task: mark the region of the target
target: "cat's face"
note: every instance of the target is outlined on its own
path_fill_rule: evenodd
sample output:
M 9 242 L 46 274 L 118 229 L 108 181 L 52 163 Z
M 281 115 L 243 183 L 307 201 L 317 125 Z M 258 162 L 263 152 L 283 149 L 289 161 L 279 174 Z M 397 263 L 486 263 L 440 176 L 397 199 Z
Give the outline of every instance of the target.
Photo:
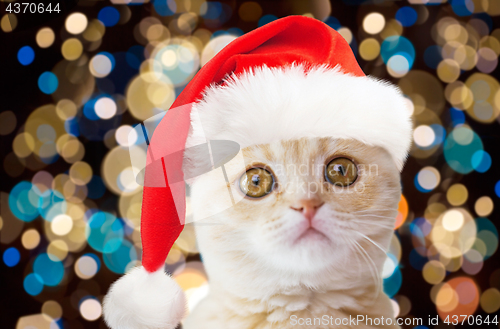
M 317 138 L 283 142 L 249 147 L 242 150 L 246 166 L 245 170 L 229 162 L 225 166 L 229 180 L 229 186 L 222 182 L 219 186 L 206 176 L 196 180 L 192 187 L 191 202 L 195 221 L 211 208 L 217 207 L 218 196 L 227 193 L 228 186 L 233 193 L 246 194 L 240 202 L 216 215 L 195 223 L 201 227 L 197 231 L 200 248 L 209 265 L 216 257 L 240 267 L 257 263 L 264 270 L 310 275 L 330 269 L 338 270 L 348 265 L 358 266 L 368 272 L 369 262 L 361 248 L 365 248 L 379 269 L 386 255 L 374 245 L 386 248 L 391 237 L 400 195 L 400 182 L 399 173 L 389 154 L 381 148 L 370 146 L 354 140 L 342 140 L 327 138 Z

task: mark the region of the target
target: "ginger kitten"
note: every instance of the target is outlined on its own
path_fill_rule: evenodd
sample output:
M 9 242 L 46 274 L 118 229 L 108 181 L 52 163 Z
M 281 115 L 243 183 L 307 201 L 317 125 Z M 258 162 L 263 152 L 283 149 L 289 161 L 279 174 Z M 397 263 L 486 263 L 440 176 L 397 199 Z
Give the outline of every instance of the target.
M 228 209 L 208 218 L 204 215 L 217 207 L 217 196 L 227 192 L 227 184 L 216 185 L 209 174 L 197 178 L 191 185 L 191 202 L 196 233 L 205 268 L 209 277 L 210 291 L 183 323 L 184 329 L 210 329 L 231 328 L 244 329 L 301 328 L 339 328 L 333 323 L 317 323 L 311 326 L 299 324 L 300 319 L 329 317 L 346 318 L 362 315 L 374 318 L 394 318 L 389 297 L 382 292 L 381 272 L 392 233 L 401 192 L 399 171 L 388 152 L 383 149 L 351 139 L 317 138 L 303 138 L 296 140 L 246 147 L 242 151 L 247 168 L 245 173 L 232 161 L 225 165 L 232 192 L 245 194 L 245 198 Z M 363 324 L 353 326 L 349 324 L 339 326 L 345 328 L 366 328 Z

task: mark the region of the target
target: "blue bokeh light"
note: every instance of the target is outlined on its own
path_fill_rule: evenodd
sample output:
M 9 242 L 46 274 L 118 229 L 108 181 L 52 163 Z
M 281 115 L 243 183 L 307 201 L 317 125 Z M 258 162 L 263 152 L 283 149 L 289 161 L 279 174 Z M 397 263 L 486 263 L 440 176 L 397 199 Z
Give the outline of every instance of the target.
M 382 43 L 381 48 L 381 56 L 385 64 L 387 64 L 390 58 L 395 55 L 400 55 L 406 58 L 408 62 L 410 70 L 412 68 L 415 58 L 415 49 L 411 41 L 404 37 L 395 35 L 387 37 Z
M 110 253 L 103 254 L 103 260 L 105 264 L 108 268 L 115 273 L 119 274 L 123 274 L 127 268 L 127 265 L 131 262 L 137 260 L 137 252 L 135 248 L 131 242 L 127 240 L 123 240 L 123 241 L 115 251 Z
M 424 52 L 424 61 L 427 66 L 432 69 L 437 69 L 437 68 L 439 64 L 442 60 L 442 49 L 443 48 L 438 45 L 434 45 L 427 47 L 425 51 Z
M 120 14 L 118 10 L 112 6 L 108 6 L 101 9 L 98 14 L 98 20 L 102 22 L 104 26 L 109 27 L 111 27 L 117 24 L 120 18 Z
M 216 1 L 208 1 L 203 3 L 203 4 L 200 8 L 200 15 L 204 20 L 204 24 L 208 27 L 212 29 L 219 27 L 230 19 L 232 15 L 232 9 L 230 5 Z
M 458 109 L 452 107 L 451 109 L 450 107 L 450 114 L 453 126 L 460 125 L 465 123 L 465 116 L 464 112 Z
M 19 263 L 20 259 L 20 254 L 18 250 L 14 247 L 9 247 L 11 248 L 6 249 L 3 254 L 3 260 L 6 266 L 11 267 L 15 266 Z
M 392 297 L 397 294 L 397 293 L 401 287 L 402 283 L 402 274 L 400 269 L 397 265 L 396 268 L 391 276 L 383 280 L 383 289 L 386 294 L 390 297 Z
M 480 217 L 475 219 L 476 224 L 478 233 L 482 231 L 488 231 L 492 233 L 498 238 L 499 238 L 499 233 L 494 223 L 488 219 L 483 217 Z
M 200 9 L 200 13 L 203 18 L 206 19 L 210 20 L 214 20 L 218 19 L 222 12 L 222 4 L 219 2 L 215 1 L 211 1 L 209 2 L 204 2 Z
M 97 251 L 104 253 L 113 253 L 121 247 L 124 236 L 123 222 L 111 214 L 106 212 L 99 211 L 92 215 L 87 223 L 86 232 L 88 243 L 91 247 Z
M 177 9 L 177 5 L 174 0 L 154 0 L 153 3 L 154 8 L 158 15 L 165 17 L 166 16 L 170 16 L 174 15 Z
M 341 26 L 340 22 L 336 17 L 330 16 L 323 22 L 332 28 L 336 30 L 338 30 Z
M 474 169 L 478 172 L 483 173 L 487 171 L 488 171 L 491 166 L 492 162 L 491 156 L 486 151 L 482 150 L 477 150 L 473 155 L 471 159 L 471 163 Z
M 39 213 L 38 206 L 40 192 L 37 187 L 30 182 L 22 181 L 13 187 L 9 196 L 9 207 L 11 211 L 17 218 L 26 222 L 29 222 L 33 220 L 38 217 Z
M 130 47 L 126 53 L 126 58 L 127 64 L 131 67 L 135 69 L 138 69 L 145 58 L 144 53 L 144 47 L 139 45 L 135 45 L 131 47 Z M 112 61 L 112 65 L 114 68 L 114 64 Z M 114 57 L 113 60 L 114 62 Z
M 475 153 L 480 150 L 483 150 L 483 143 L 476 133 L 468 128 L 464 127 L 457 127 L 448 135 L 444 144 L 444 157 L 449 166 L 455 171 L 462 174 L 467 174 L 474 170 L 472 163 L 472 158 Z
M 91 179 L 87 185 L 88 190 L 88 194 L 87 197 L 91 199 L 97 199 L 101 198 L 104 194 L 106 190 L 106 188 L 101 177 L 94 175 Z
M 400 22 L 403 27 L 408 27 L 413 25 L 417 22 L 418 15 L 415 9 L 409 6 L 404 6 L 406 7 L 402 7 L 397 11 L 395 16 L 396 20 Z
M 21 48 L 20 48 L 17 54 L 18 61 L 24 66 L 28 65 L 32 63 L 35 57 L 35 53 L 33 49 L 29 46 L 25 46 Z
M 83 115 L 88 119 L 92 121 L 96 121 L 100 120 L 95 111 L 95 105 L 97 101 L 100 98 L 96 97 L 86 102 L 83 108 Z
M 29 295 L 34 296 L 35 296 L 41 293 L 44 287 L 42 278 L 37 274 L 35 273 L 29 273 L 25 278 L 23 282 L 23 286 L 25 290 Z
M 427 193 L 433 190 L 429 190 L 422 187 L 418 181 L 419 171 L 415 176 L 414 180 L 414 184 L 418 191 L 423 193 Z
M 414 268 L 420 271 L 421 271 L 428 260 L 427 258 L 422 256 L 416 249 L 412 249 L 409 256 L 410 265 Z
M 58 80 L 57 76 L 53 73 L 49 71 L 46 71 L 39 76 L 38 83 L 39 88 L 43 93 L 47 94 L 51 94 L 53 93 L 57 90 L 58 86 Z
M 500 199 L 500 179 L 495 185 L 495 192 L 498 198 L 499 197 Z
M 53 260 L 45 253 L 44 253 L 37 256 L 33 265 L 34 273 L 38 274 L 42 280 L 43 284 L 47 286 L 55 286 L 59 284 L 63 278 L 64 274 L 64 267 L 62 262 Z
M 237 27 L 232 27 L 228 29 L 227 28 L 227 32 L 231 35 L 237 36 L 238 37 L 243 35 L 244 33 L 245 32 L 241 29 Z
M 50 189 L 45 191 L 44 191 L 40 198 L 39 197 L 39 202 L 38 207 L 40 215 L 46 220 L 50 222 L 58 215 L 61 214 L 66 213 L 67 207 L 67 203 L 63 195 L 59 191 Z
M 454 13 L 458 16 L 467 16 L 471 15 L 474 11 L 474 4 L 472 0 L 451 0 L 450 4 Z
M 277 16 L 270 14 L 268 14 L 261 17 L 258 22 L 258 26 L 260 27 L 269 23 L 277 19 L 278 19 Z

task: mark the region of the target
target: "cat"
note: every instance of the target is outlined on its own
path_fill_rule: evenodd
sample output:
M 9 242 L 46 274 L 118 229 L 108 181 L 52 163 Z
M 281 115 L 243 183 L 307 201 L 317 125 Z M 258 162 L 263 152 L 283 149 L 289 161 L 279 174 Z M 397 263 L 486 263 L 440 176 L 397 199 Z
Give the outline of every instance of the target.
M 191 204 L 197 240 L 209 281 L 210 291 L 183 322 L 183 329 L 235 328 L 239 329 L 338 328 L 398 327 L 394 321 L 394 312 L 389 298 L 382 290 L 381 273 L 392 234 L 401 193 L 399 170 L 388 152 L 381 147 L 369 145 L 355 139 L 308 137 L 245 147 L 242 151 L 246 166 L 245 171 L 231 161 L 225 165 L 230 187 L 234 193 L 246 194 L 244 198 L 233 206 L 213 216 L 205 218 L 217 206 L 218 196 L 227 193 L 228 186 L 223 180 L 218 186 L 210 173 L 199 177 L 191 183 Z M 364 322 L 354 324 L 345 320 L 357 316 L 391 319 L 394 325 L 370 325 Z

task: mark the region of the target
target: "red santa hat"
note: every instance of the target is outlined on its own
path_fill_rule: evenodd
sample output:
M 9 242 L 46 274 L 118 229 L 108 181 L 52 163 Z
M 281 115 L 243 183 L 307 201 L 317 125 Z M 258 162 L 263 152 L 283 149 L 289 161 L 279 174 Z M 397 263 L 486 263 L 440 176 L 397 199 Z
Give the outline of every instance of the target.
M 199 140 L 194 124 L 193 107 L 203 118 L 204 140 L 222 139 L 235 141 L 242 147 L 280 140 L 288 140 L 304 137 L 322 137 L 353 138 L 368 144 L 384 148 L 392 157 L 397 167 L 401 170 L 411 142 L 411 114 L 406 108 L 406 101 L 397 88 L 388 83 L 366 76 L 360 68 L 349 45 L 339 33 L 320 21 L 302 16 L 290 16 L 267 24 L 234 40 L 205 65 L 200 70 L 179 96 L 156 129 L 149 144 L 142 205 L 141 232 L 143 250 L 142 267 L 134 269 L 112 285 L 104 303 L 105 320 L 111 328 L 175 328 L 185 313 L 186 302 L 182 290 L 164 271 L 164 264 L 170 250 L 184 227 L 185 215 L 185 187 L 182 170 L 185 147 Z M 162 155 L 169 155 L 167 162 Z

